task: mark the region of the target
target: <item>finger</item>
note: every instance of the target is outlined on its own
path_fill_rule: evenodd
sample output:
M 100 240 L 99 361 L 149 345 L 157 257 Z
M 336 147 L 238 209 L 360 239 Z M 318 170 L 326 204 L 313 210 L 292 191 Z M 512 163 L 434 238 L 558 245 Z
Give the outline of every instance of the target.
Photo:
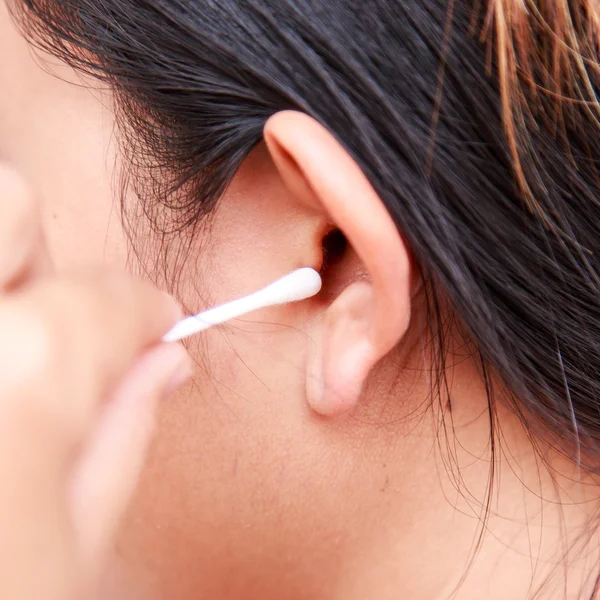
M 180 317 L 180 309 L 172 299 L 149 284 L 120 275 L 113 274 L 69 280 L 43 280 L 4 300 L 0 306 L 0 363 L 3 367 L 0 383 L 0 404 L 7 401 L 15 410 L 15 418 L 33 422 L 46 422 L 46 435 L 39 439 L 39 443 L 62 442 L 66 454 L 85 437 L 97 414 L 99 406 L 144 350 L 157 341 Z
M 110 401 L 105 407 L 101 418 L 76 468 L 70 484 L 70 504 L 76 536 L 85 565 L 97 564 L 109 550 L 123 515 L 129 503 L 136 486 L 153 432 L 156 405 L 162 398 L 171 393 L 187 379 L 191 371 L 188 357 L 183 347 L 176 345 L 161 345 L 146 354 L 136 365 L 112 396 Z
M 0 163 L 0 290 L 10 290 L 25 284 L 33 278 L 50 271 L 51 263 L 44 239 L 39 208 L 30 189 L 25 182 L 15 171 Z

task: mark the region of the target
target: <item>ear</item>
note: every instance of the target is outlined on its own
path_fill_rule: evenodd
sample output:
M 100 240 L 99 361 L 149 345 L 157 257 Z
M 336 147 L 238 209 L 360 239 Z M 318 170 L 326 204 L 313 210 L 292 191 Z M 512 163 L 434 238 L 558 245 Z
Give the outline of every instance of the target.
M 398 344 L 409 328 L 411 309 L 411 262 L 408 248 L 380 198 L 368 181 L 359 166 L 332 134 L 311 117 L 298 112 L 284 111 L 272 116 L 265 126 L 264 136 L 273 161 L 284 183 L 297 200 L 319 211 L 342 232 L 361 263 L 361 269 L 353 268 L 341 275 L 344 285 L 332 295 L 334 299 L 323 308 L 323 317 L 313 331 L 315 344 L 307 363 L 307 398 L 312 408 L 320 414 L 334 416 L 351 410 L 358 402 L 366 379 L 372 367 Z M 323 272 L 325 290 L 333 284 L 326 279 L 336 275 Z

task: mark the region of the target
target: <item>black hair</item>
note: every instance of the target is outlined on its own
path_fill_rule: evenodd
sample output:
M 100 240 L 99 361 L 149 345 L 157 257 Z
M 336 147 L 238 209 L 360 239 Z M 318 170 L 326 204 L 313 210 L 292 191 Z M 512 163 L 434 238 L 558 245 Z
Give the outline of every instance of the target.
M 494 10 L 470 0 L 104 0 L 24 0 L 19 9 L 28 30 L 40 44 L 76 66 L 108 82 L 116 92 L 124 134 L 130 143 L 130 157 L 152 183 L 149 201 L 165 203 L 174 213 L 173 227 L 194 227 L 214 206 L 246 156 L 260 143 L 267 118 L 289 108 L 310 114 L 336 136 L 361 167 L 414 252 L 429 291 L 429 310 L 441 356 L 445 342 L 440 297 L 449 298 L 455 313 L 476 347 L 491 389 L 497 375 L 512 394 L 511 406 L 527 425 L 592 472 L 600 473 L 600 213 L 598 69 L 598 15 L 589 1 L 494 3 Z

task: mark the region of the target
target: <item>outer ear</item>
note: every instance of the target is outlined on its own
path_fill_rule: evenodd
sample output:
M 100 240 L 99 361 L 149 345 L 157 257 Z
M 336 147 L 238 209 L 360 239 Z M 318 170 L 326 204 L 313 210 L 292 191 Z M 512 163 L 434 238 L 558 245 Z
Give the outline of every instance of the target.
M 371 368 L 399 342 L 408 329 L 411 309 L 411 261 L 408 249 L 383 203 L 366 178 L 361 169 L 335 137 L 311 117 L 298 112 L 284 111 L 273 116 L 265 126 L 265 141 L 284 182 L 296 199 L 320 211 L 341 230 L 362 262 L 369 277 L 350 283 L 324 311 L 324 318 L 314 331 L 315 347 L 307 363 L 307 399 L 314 410 L 325 415 L 336 415 L 349 411 L 357 404 L 366 378 Z

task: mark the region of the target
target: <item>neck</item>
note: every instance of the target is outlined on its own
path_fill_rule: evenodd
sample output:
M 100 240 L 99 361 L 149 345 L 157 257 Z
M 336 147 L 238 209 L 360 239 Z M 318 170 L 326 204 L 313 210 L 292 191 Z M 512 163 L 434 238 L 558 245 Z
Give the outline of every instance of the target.
M 445 399 L 426 412 L 427 400 L 420 411 L 414 397 L 426 398 L 424 391 L 406 371 L 404 395 L 396 390 L 394 402 L 404 414 L 388 421 L 396 424 L 390 438 L 381 446 L 389 449 L 380 471 L 369 458 L 364 472 L 376 473 L 382 484 L 370 483 L 370 506 L 362 511 L 369 516 L 355 555 L 340 580 L 340 600 L 368 598 L 376 599 L 445 600 L 453 597 L 463 600 L 503 600 L 507 598 L 592 599 L 599 572 L 600 552 L 596 534 L 600 489 L 596 478 L 578 470 L 577 466 L 537 442 L 535 448 L 520 419 L 505 407 L 496 393 L 495 419 L 491 420 L 487 395 L 473 362 L 463 361 L 451 372 L 451 411 Z
M 294 435 L 271 439 L 271 444 L 285 444 L 290 456 L 300 456 L 309 465 L 294 469 L 281 462 L 276 485 L 263 497 L 239 504 L 237 512 L 226 512 L 226 523 L 236 523 L 234 543 L 227 539 L 223 547 L 207 546 L 188 524 L 202 517 L 202 505 L 173 501 L 184 496 L 169 492 L 154 519 L 146 517 L 140 540 L 134 537 L 122 548 L 123 568 L 111 572 L 107 597 L 125 600 L 175 598 L 188 600 L 202 595 L 227 600 L 288 598 L 292 600 L 398 600 L 501 600 L 522 598 L 591 600 L 600 557 L 595 523 L 599 495 L 598 482 L 549 450 L 535 449 L 520 420 L 503 405 L 499 388 L 495 395 L 495 419 L 491 420 L 487 395 L 474 362 L 463 358 L 448 370 L 449 397 L 431 396 L 430 372 L 422 368 L 423 352 L 403 350 L 383 361 L 373 375 L 360 408 L 350 419 L 326 420 L 303 410 L 305 437 L 294 445 Z M 267 508 L 257 526 L 246 526 L 263 505 Z M 140 560 L 149 544 L 154 549 L 153 560 Z M 147 523 L 165 523 L 160 531 Z M 185 482 L 176 478 L 175 490 Z M 217 498 L 219 487 L 210 488 Z

